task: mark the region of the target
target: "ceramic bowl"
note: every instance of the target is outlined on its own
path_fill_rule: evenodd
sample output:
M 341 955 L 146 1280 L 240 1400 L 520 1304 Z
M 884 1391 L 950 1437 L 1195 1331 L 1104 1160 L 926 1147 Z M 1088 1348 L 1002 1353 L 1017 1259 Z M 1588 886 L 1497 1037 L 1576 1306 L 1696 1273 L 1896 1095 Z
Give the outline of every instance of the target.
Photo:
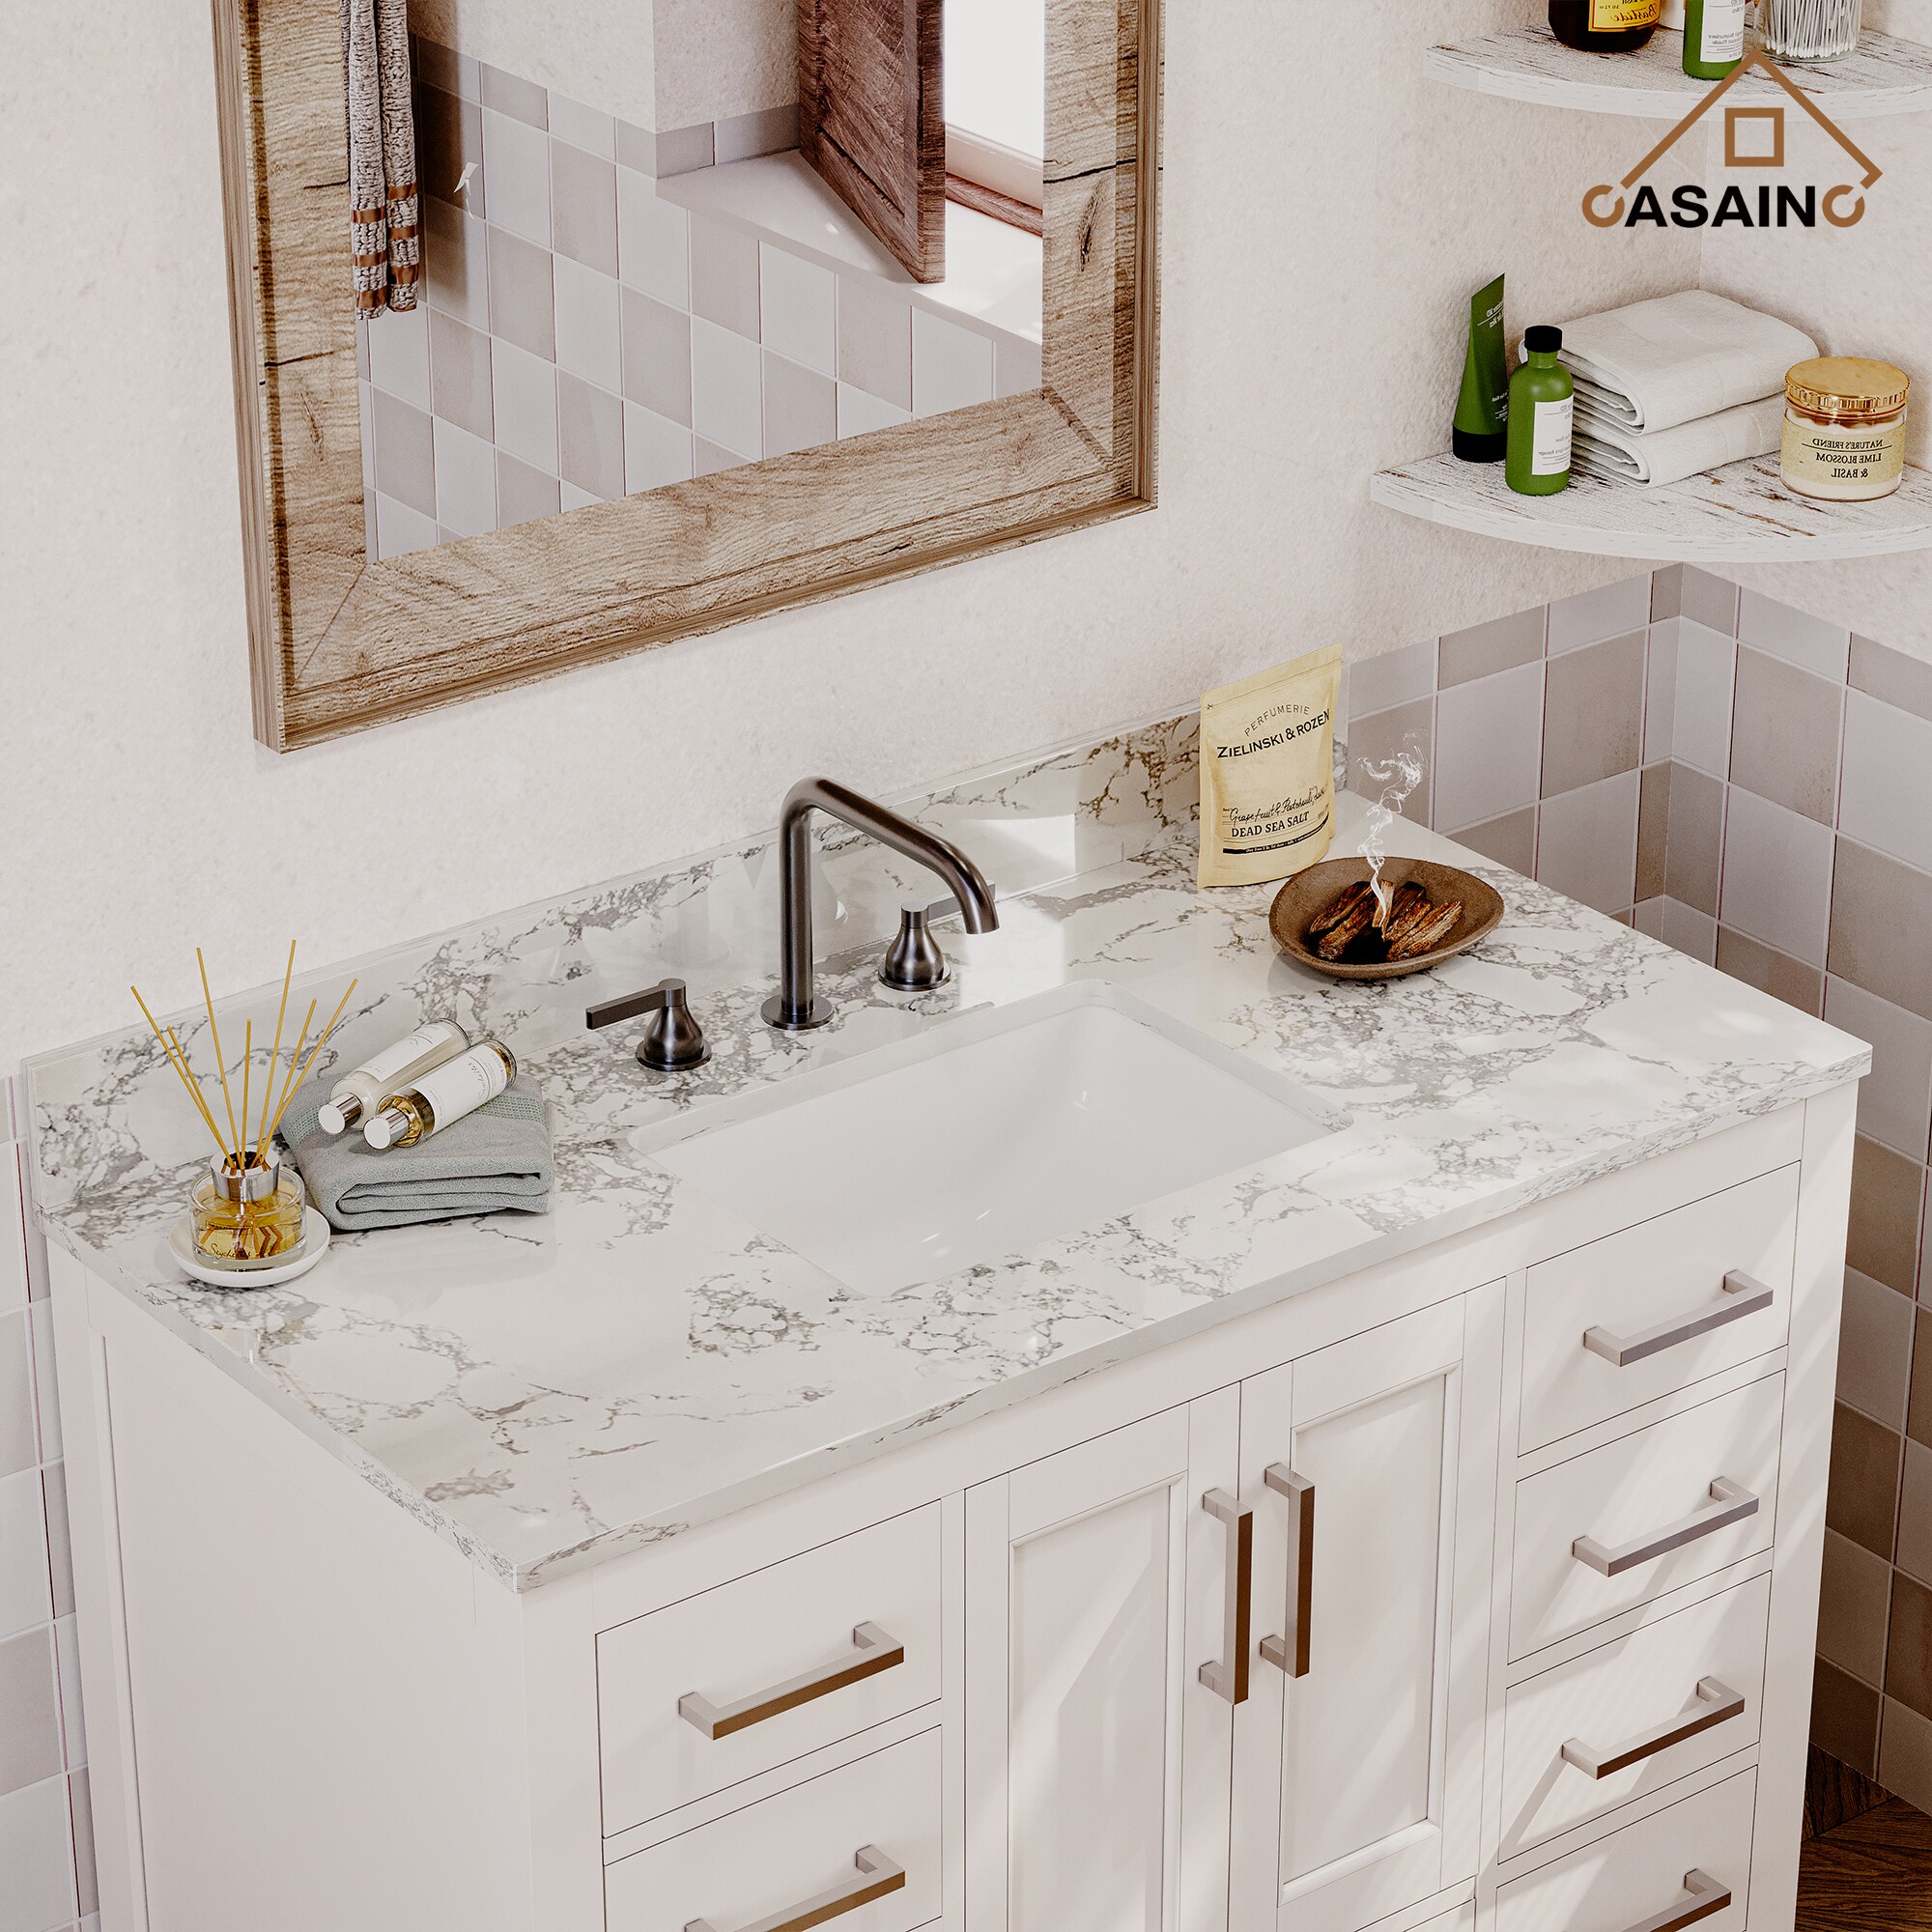
M 1350 884 L 1369 878 L 1368 862 L 1357 857 L 1321 862 L 1286 882 L 1272 903 L 1269 916 L 1272 934 L 1283 952 L 1319 974 L 1339 980 L 1375 980 L 1400 978 L 1428 969 L 1474 946 L 1496 926 L 1503 915 L 1504 901 L 1492 887 L 1463 870 L 1427 860 L 1393 856 L 1383 863 L 1382 878 L 1392 888 L 1411 880 L 1425 891 L 1434 904 L 1460 898 L 1464 911 L 1446 941 L 1425 952 L 1398 961 L 1353 963 L 1322 959 L 1305 938 L 1309 923 Z

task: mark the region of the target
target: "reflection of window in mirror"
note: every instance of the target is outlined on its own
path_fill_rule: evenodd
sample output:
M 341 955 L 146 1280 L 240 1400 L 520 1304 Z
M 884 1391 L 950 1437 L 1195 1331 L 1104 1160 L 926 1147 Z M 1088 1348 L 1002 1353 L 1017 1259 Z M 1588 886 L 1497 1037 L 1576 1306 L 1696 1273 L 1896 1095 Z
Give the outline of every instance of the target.
M 1039 235 L 1041 229 L 1045 80 L 1045 0 L 946 0 L 944 30 L 947 192 L 950 199 Z

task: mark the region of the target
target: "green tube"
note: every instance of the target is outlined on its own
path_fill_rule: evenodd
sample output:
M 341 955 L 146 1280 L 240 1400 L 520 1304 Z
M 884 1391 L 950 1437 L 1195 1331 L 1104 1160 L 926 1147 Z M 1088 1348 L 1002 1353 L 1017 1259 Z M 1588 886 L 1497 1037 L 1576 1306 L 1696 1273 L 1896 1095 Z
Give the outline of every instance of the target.
M 1499 276 L 1471 298 L 1468 344 L 1463 374 L 1452 430 L 1454 455 L 1467 462 L 1493 463 L 1506 455 L 1509 384 L 1504 322 L 1504 277 Z

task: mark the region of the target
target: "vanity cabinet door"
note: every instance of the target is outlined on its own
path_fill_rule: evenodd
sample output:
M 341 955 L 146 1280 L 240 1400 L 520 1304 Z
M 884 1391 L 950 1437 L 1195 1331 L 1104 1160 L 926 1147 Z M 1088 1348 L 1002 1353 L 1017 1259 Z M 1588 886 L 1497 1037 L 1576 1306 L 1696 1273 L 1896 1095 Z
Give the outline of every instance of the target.
M 1232 1387 L 1020 1468 L 967 1492 L 966 1636 L 967 1932 L 1214 1932 L 1225 1924 L 1229 1724 L 1227 1705 L 1184 1691 L 1221 1638 L 1230 1533 L 1199 1507 L 1204 1490 L 1234 1483 L 1238 1406 Z M 1205 1848 L 1192 1875 L 1202 1902 L 1190 1911 L 1182 1897 L 1182 1848 L 1198 1838 Z
M 1235 1708 L 1230 1916 L 1235 1932 L 1350 1932 L 1472 1879 L 1477 1869 L 1500 1383 L 1500 1283 L 1378 1328 L 1252 1378 L 1241 1387 L 1240 1500 L 1255 1507 L 1253 1629 L 1257 1643 L 1246 1700 Z

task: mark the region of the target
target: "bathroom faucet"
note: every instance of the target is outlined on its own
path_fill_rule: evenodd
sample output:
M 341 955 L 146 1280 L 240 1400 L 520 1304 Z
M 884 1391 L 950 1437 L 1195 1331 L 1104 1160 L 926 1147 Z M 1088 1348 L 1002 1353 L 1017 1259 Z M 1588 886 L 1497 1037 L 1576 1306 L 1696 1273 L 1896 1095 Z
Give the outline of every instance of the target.
M 964 929 L 977 934 L 996 929 L 999 923 L 993 891 L 970 858 L 960 848 L 902 816 L 829 780 L 810 777 L 793 786 L 783 802 L 780 829 L 781 908 L 781 990 L 762 1006 L 763 1018 L 773 1027 L 792 1032 L 821 1027 L 834 1016 L 830 1003 L 814 995 L 810 816 L 813 810 L 824 811 L 930 869 L 943 881 L 960 908 Z

